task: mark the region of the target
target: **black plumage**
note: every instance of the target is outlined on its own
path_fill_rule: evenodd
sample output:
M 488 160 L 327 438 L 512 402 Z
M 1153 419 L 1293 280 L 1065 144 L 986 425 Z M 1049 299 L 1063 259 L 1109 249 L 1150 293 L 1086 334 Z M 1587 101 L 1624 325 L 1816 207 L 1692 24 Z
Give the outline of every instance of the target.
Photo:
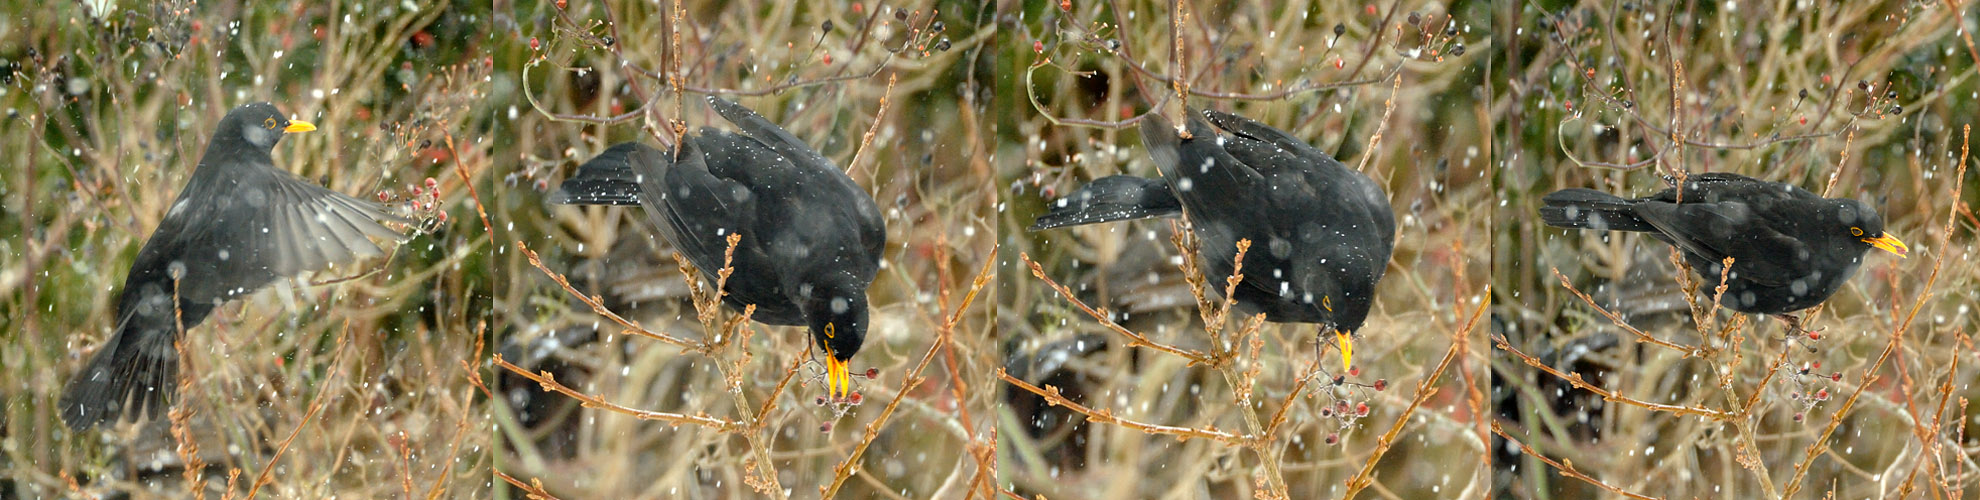
M 1244 311 L 1264 314 L 1270 322 L 1321 323 L 1323 331 L 1334 331 L 1342 343 L 1344 365 L 1351 365 L 1350 335 L 1364 324 L 1395 244 L 1395 218 L 1385 191 L 1371 179 L 1342 165 L 1330 156 L 1278 129 L 1229 113 L 1207 110 L 1187 117 L 1188 139 L 1160 115 L 1150 115 L 1141 125 L 1142 136 L 1163 178 L 1155 179 L 1118 175 L 1095 180 L 1051 204 L 1048 213 L 1038 218 L 1033 230 L 1112 221 L 1185 214 L 1199 243 L 1201 261 L 1212 283 L 1223 283 L 1232 274 L 1238 239 L 1251 240 L 1235 299 Z
M 1681 249 L 1687 263 L 1714 289 L 1720 281 L 1725 257 L 1734 258 L 1721 304 L 1736 311 L 1763 314 L 1785 314 L 1815 306 L 1833 295 L 1856 271 L 1868 251 L 1876 247 L 1904 257 L 1909 248 L 1885 232 L 1883 220 L 1874 208 L 1855 199 L 1825 198 L 1795 186 L 1726 173 L 1702 173 L 1686 178 L 1681 200 L 1677 188 L 1667 188 L 1646 198 L 1628 199 L 1588 189 L 1566 189 L 1545 195 L 1540 213 L 1545 224 L 1563 228 L 1642 232 Z
M 378 222 L 410 222 L 386 212 L 384 207 L 320 187 L 273 165 L 271 150 L 283 134 L 315 130 L 308 122 L 288 120 L 268 103 L 253 103 L 232 110 L 222 119 L 192 176 L 135 258 L 118 300 L 116 332 L 67 385 L 59 403 L 64 422 L 78 430 L 126 417 L 155 416 L 175 397 L 179 359 L 175 344 L 184 329 L 198 325 L 219 305 L 285 277 L 326 268 L 360 258 L 385 254 L 371 238 L 398 240 L 404 236 Z
M 711 96 L 707 101 L 716 112 L 741 129 L 741 135 L 709 128 L 682 139 L 678 155 L 634 142 L 615 145 L 583 165 L 552 194 L 551 202 L 560 204 L 644 206 L 653 226 L 713 283 L 713 272 L 722 268 L 729 234 L 740 234 L 726 286 L 725 304 L 737 310 L 755 304 L 754 320 L 771 325 L 806 325 L 817 347 L 827 354 L 828 389 L 833 397 L 845 397 L 851 389 L 847 361 L 860 350 L 869 324 L 866 288 L 873 282 L 886 243 L 885 227 L 872 197 L 836 166 L 783 129 L 738 104 Z

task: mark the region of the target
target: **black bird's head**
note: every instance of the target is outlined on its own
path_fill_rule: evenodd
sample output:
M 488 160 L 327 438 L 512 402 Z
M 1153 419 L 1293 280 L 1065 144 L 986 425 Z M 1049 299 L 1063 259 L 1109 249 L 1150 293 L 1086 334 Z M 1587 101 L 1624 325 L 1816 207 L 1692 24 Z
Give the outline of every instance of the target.
M 849 287 L 815 290 L 802 306 L 808 322 L 809 333 L 817 345 L 826 355 L 828 394 L 834 399 L 848 397 L 851 389 L 851 375 L 848 365 L 850 359 L 861 349 L 867 328 L 868 313 L 865 292 Z
M 1863 202 L 1851 199 L 1840 200 L 1834 211 L 1833 221 L 1836 226 L 1834 230 L 1846 234 L 1867 246 L 1886 251 L 1903 258 L 1908 255 L 1908 245 L 1885 232 L 1883 220 L 1874 208 Z
M 309 122 L 289 120 L 270 103 L 259 102 L 240 106 L 231 111 L 223 118 L 212 141 L 213 145 L 228 144 L 234 147 L 250 146 L 255 150 L 265 152 L 271 151 L 279 139 L 285 134 L 312 131 L 316 128 Z

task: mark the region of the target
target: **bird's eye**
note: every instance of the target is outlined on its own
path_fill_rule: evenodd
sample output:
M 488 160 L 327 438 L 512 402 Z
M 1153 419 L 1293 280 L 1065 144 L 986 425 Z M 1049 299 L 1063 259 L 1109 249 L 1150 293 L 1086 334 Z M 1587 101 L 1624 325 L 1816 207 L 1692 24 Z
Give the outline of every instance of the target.
M 835 323 L 829 323 L 824 327 L 824 332 L 828 339 L 835 338 Z
M 1853 236 L 1861 236 L 1864 234 L 1863 230 L 1858 227 L 1850 227 L 1850 231 Z
M 273 117 L 264 119 L 264 127 L 271 129 L 276 128 L 276 121 Z

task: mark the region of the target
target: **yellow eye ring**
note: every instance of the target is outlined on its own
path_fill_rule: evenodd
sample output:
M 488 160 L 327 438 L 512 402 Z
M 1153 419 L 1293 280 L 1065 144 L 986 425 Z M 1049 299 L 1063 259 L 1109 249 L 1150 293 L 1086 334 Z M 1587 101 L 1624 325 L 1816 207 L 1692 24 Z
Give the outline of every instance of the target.
M 824 327 L 824 332 L 828 339 L 835 338 L 835 324 L 829 323 Z
M 1856 227 L 1850 227 L 1850 231 L 1853 236 L 1861 236 L 1865 233 L 1860 228 Z
M 264 127 L 272 129 L 276 127 L 276 122 L 274 118 L 266 118 L 264 121 Z

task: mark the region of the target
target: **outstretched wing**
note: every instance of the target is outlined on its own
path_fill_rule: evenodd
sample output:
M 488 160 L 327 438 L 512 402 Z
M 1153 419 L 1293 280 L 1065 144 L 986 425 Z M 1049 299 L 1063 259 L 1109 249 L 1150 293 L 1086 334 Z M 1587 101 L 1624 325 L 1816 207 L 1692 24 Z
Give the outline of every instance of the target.
M 381 256 L 386 252 L 371 238 L 398 241 L 405 236 L 380 222 L 408 223 L 412 221 L 388 213 L 382 206 L 323 188 L 287 172 L 270 167 L 229 169 L 235 176 L 197 179 L 180 195 L 133 265 L 131 280 L 140 280 L 140 273 L 162 273 L 166 276 L 182 276 L 176 289 L 182 301 L 215 302 L 250 293 L 274 280 L 304 272 L 318 271 L 366 257 Z

